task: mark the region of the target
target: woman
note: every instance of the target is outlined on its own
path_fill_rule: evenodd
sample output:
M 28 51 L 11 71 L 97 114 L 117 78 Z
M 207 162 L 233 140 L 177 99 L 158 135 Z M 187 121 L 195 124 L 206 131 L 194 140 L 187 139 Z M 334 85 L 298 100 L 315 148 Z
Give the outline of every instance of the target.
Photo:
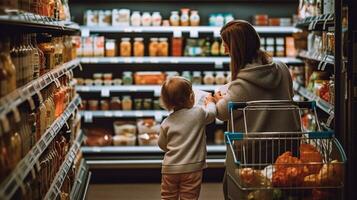
M 217 111 L 217 118 L 224 121 L 229 121 L 228 126 L 228 131 L 232 131 L 230 117 L 227 106 L 229 101 L 238 102 L 244 102 L 262 100 L 292 100 L 293 95 L 292 84 L 292 80 L 288 69 L 285 64 L 278 62 L 272 62 L 272 58 L 265 52 L 261 49 L 259 36 L 251 24 L 245 21 L 239 20 L 227 23 L 221 30 L 221 36 L 225 46 L 226 51 L 231 58 L 230 69 L 232 80 L 228 85 L 228 90 L 223 94 L 217 92 L 215 96 Z M 267 112 L 254 112 L 246 116 L 247 120 L 247 131 L 254 132 L 265 131 L 295 131 L 299 130 L 299 124 L 298 115 L 294 114 L 291 111 L 287 112 L 265 111 Z M 231 152 L 227 148 L 226 169 L 224 180 L 224 190 L 225 198 L 228 199 L 228 195 L 232 199 L 242 199 L 238 194 L 227 194 L 227 187 L 233 187 L 234 183 L 234 178 L 230 177 L 235 173 L 235 164 L 227 161 L 232 158 Z M 234 132 L 245 132 L 243 117 L 241 113 L 235 113 L 234 122 Z M 255 155 L 263 156 L 256 149 Z M 271 145 L 267 144 L 265 149 L 269 149 Z M 271 162 L 272 158 L 265 158 Z M 265 151 L 261 147 L 259 151 Z

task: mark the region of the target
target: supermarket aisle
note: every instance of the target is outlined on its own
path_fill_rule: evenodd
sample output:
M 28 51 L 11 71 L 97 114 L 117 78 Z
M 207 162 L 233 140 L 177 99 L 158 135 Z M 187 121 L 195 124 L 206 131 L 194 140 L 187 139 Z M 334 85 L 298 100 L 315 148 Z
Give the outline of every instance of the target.
M 160 199 L 160 184 L 101 184 L 99 185 L 95 184 L 89 186 L 89 190 L 87 196 L 89 200 L 97 200 L 101 199 L 110 200 L 116 200 L 120 199 L 127 200 L 155 200 Z M 222 183 L 204 183 L 202 187 L 200 200 L 219 200 L 223 199 L 222 187 Z

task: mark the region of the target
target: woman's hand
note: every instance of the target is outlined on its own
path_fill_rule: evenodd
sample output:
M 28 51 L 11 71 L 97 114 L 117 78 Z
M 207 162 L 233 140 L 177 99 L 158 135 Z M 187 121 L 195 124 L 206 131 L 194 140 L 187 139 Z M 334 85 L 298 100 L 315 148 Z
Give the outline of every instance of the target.
M 222 100 L 223 96 L 219 90 L 218 93 L 217 91 L 214 95 L 214 97 L 216 104 L 221 98 Z

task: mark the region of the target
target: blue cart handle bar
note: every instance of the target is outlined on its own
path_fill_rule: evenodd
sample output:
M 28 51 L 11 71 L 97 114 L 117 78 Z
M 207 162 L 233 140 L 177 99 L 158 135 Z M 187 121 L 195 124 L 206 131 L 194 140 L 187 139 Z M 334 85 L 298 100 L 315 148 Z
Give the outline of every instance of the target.
M 266 100 L 268 101 L 244 102 L 229 102 L 228 105 L 228 110 L 237 109 L 242 109 L 248 106 L 253 105 L 267 105 L 277 103 L 289 103 L 289 104 L 298 106 L 300 108 L 311 109 L 315 109 L 316 107 L 316 101 L 302 101 L 298 102 L 292 101 L 281 101 L 279 102 L 271 100 L 273 101 Z

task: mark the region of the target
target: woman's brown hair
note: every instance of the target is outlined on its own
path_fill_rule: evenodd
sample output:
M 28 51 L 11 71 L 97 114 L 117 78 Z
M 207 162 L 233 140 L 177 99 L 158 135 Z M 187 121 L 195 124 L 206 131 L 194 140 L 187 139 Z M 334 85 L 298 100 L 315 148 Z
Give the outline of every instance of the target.
M 231 59 L 230 68 L 232 80 L 236 79 L 239 72 L 242 69 L 249 63 L 251 63 L 259 58 L 262 65 L 263 64 L 267 64 L 271 62 L 271 58 L 268 54 L 261 50 L 260 37 L 251 24 L 243 20 L 235 20 L 226 24 L 221 30 L 221 36 L 223 41 L 227 46 Z

